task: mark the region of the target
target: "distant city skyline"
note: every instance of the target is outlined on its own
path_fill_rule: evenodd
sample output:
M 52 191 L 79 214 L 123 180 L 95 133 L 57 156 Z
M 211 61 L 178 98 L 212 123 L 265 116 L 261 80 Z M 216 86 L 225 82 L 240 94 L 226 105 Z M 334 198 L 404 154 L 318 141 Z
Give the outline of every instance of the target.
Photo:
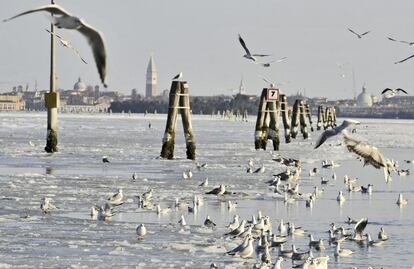
M 322 96 L 332 99 L 352 98 L 354 94 L 352 72 L 355 71 L 355 88 L 357 95 L 365 82 L 368 93 L 379 95 L 384 88 L 405 88 L 412 96 L 414 87 L 412 76 L 414 60 L 397 65 L 393 63 L 414 54 L 413 50 L 407 45 L 390 41 L 386 37 L 414 42 L 414 35 L 408 25 L 413 25 L 414 19 L 411 14 L 414 2 L 407 0 L 392 2 L 381 0 L 358 1 L 300 0 L 296 1 L 268 0 L 247 1 L 233 0 L 224 1 L 216 0 L 205 2 L 186 0 L 167 1 L 163 0 L 143 1 L 126 0 L 121 3 L 107 0 L 59 0 L 59 4 L 69 11 L 77 14 L 104 34 L 108 49 L 108 90 L 129 94 L 134 87 L 140 95 L 145 95 L 146 73 L 149 58 L 152 54 L 156 58 L 158 77 L 158 93 L 170 88 L 171 78 L 181 70 L 184 75 L 183 79 L 189 81 L 191 95 L 205 95 L 232 94 L 231 89 L 237 92 L 242 76 L 246 94 L 258 95 L 263 87 L 267 86 L 259 76 L 263 76 L 276 83 L 284 83 L 280 88 L 288 95 L 301 92 L 311 97 Z M 28 15 L 6 23 L 0 22 L 0 60 L 0 90 L 4 91 L 20 84 L 25 88 L 27 82 L 32 89 L 37 79 L 38 90 L 46 90 L 49 86 L 49 35 L 44 29 L 49 28 L 48 15 L 41 13 Z M 100 85 L 99 79 L 90 49 L 84 37 L 74 31 L 58 30 L 59 34 L 72 42 L 80 51 L 89 64 L 84 64 L 69 50 L 57 45 L 57 86 L 68 90 L 80 76 L 86 84 Z M 287 57 L 286 61 L 263 68 L 242 57 L 244 52 L 237 39 L 239 33 L 252 51 L 273 54 L 269 59 Z M 4 19 L 31 8 L 50 3 L 46 0 L 3 0 L 0 19 Z M 348 27 L 360 33 L 372 30 L 360 40 L 348 31 Z

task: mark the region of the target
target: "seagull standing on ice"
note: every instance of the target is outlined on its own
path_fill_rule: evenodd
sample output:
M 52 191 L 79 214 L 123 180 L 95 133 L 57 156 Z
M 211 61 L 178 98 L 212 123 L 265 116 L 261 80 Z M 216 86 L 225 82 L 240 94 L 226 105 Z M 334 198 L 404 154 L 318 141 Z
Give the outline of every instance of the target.
M 322 145 L 325 141 L 331 137 L 343 132 L 345 129 L 352 125 L 357 125 L 361 123 L 358 121 L 347 119 L 348 120 L 344 120 L 342 124 L 332 129 L 327 130 L 322 133 L 318 140 L 314 149 L 316 149 Z
M 52 204 L 53 200 L 51 199 L 53 198 L 45 197 L 43 198 L 42 198 L 40 206 L 40 207 L 44 214 L 50 213 L 51 210 L 58 209 L 55 205 Z
M 78 30 L 87 40 L 92 49 L 97 68 L 103 85 L 106 89 L 107 85 L 105 82 L 107 68 L 106 53 L 106 49 L 104 40 L 102 34 L 100 33 L 90 25 L 86 24 L 84 20 L 69 13 L 58 5 L 54 4 L 50 4 L 26 11 L 10 18 L 2 21 L 6 22 L 12 20 L 20 16 L 36 12 L 45 11 L 57 16 L 53 18 L 52 22 L 56 27 L 61 28 L 74 30 Z
M 257 58 L 255 57 L 262 57 L 271 56 L 267 54 L 251 54 L 245 43 L 240 34 L 238 36 L 239 41 L 246 53 L 243 57 L 247 58 L 248 59 L 253 61 L 257 61 Z
M 400 193 L 398 197 L 398 199 L 396 203 L 397 203 L 397 205 L 401 206 L 409 204 L 408 203 L 408 199 L 404 198 L 402 193 Z
M 120 188 L 119 188 L 117 193 L 116 193 L 109 198 L 107 199 L 111 205 L 116 205 L 114 206 L 122 205 L 123 203 L 123 190 Z
M 138 234 L 138 239 L 143 239 L 146 234 L 147 234 L 147 230 L 144 224 L 141 224 L 137 226 L 136 230 L 137 236 Z

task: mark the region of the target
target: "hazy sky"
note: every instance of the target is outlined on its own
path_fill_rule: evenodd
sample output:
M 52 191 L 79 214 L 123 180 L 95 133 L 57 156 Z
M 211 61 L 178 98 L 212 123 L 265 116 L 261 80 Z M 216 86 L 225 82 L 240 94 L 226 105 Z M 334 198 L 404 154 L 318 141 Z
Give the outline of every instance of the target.
M 120 91 L 129 94 L 131 89 L 136 88 L 140 94 L 145 91 L 145 75 L 149 57 L 153 52 L 158 72 L 158 91 L 169 88 L 173 76 L 182 70 L 185 79 L 189 82 L 191 95 L 231 94 L 231 89 L 237 88 L 243 75 L 248 94 L 259 94 L 265 85 L 257 75 L 263 75 L 276 82 L 290 82 L 280 88 L 288 94 L 306 90 L 307 96 L 325 96 L 329 98 L 352 98 L 352 68 L 354 68 L 356 86 L 358 93 L 364 81 L 370 93 L 377 93 L 386 87 L 401 87 L 412 93 L 414 88 L 414 59 L 399 65 L 393 63 L 414 53 L 414 48 L 387 40 L 387 36 L 414 42 L 414 0 L 393 1 L 385 0 L 214 0 L 204 1 L 190 0 L 61 0 L 58 3 L 70 12 L 79 16 L 104 34 L 108 51 L 108 89 Z M 29 83 L 31 88 L 37 78 L 39 89 L 48 89 L 49 71 L 49 36 L 44 29 L 50 27 L 46 13 L 34 13 L 6 23 L 0 22 L 0 90 L 5 90 L 18 83 Z M 60 34 L 76 45 L 89 63 L 85 65 L 69 50 L 58 45 L 57 50 L 57 64 L 58 86 L 65 89 L 71 88 L 80 75 L 86 84 L 99 84 L 99 78 L 90 49 L 85 38 L 75 31 L 59 30 Z M 286 61 L 267 68 L 260 67 L 241 57 L 244 53 L 237 39 L 238 32 L 242 35 L 251 51 L 274 54 L 274 58 L 289 57 Z M 50 1 L 26 0 L 1 0 L 0 19 L 7 18 L 22 11 L 45 4 Z M 347 26 L 359 32 L 373 31 L 361 40 L 348 31 Z M 338 67 L 338 63 L 344 64 L 342 70 Z M 340 77 L 345 72 L 345 78 Z

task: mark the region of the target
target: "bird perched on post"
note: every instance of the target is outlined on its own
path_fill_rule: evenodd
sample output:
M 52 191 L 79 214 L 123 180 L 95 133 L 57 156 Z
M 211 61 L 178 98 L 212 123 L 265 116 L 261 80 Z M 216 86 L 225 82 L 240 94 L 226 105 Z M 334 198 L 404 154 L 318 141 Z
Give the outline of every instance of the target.
M 82 19 L 69 13 L 57 4 L 50 4 L 26 11 L 7 19 L 2 21 L 5 22 L 12 20 L 20 16 L 36 12 L 45 11 L 50 13 L 56 17 L 52 17 L 52 22 L 56 27 L 61 28 L 72 30 L 76 30 L 80 32 L 87 40 L 92 49 L 97 68 L 103 85 L 106 89 L 107 85 L 105 82 L 107 69 L 106 52 L 106 48 L 104 40 L 102 34 L 91 26 L 85 23 L 86 22 Z
M 173 81 L 177 81 L 182 78 L 183 74 L 181 71 L 180 73 L 173 77 L 172 81 L 173 79 Z

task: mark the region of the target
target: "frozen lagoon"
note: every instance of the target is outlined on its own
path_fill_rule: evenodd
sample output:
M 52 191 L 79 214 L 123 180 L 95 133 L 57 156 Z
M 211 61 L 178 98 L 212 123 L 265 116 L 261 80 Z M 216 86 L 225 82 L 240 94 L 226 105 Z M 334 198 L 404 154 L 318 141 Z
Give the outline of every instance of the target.
M 46 113 L 0 113 L 0 267 L 96 268 L 119 267 L 158 268 L 208 268 L 213 261 L 221 268 L 251 268 L 259 261 L 255 258 L 245 260 L 222 254 L 237 244 L 222 235 L 228 231 L 225 227 L 236 213 L 243 219 L 248 219 L 259 210 L 271 217 L 274 232 L 278 220 L 283 219 L 304 227 L 316 237 L 328 238 L 326 231 L 332 221 L 342 226 L 348 215 L 354 218 L 368 217 L 369 223 L 365 231 L 376 237 L 380 227 L 384 227 L 391 238 L 381 247 L 369 248 L 346 241 L 341 247 L 355 250 L 355 255 L 334 261 L 334 246 L 328 246 L 323 254 L 330 256 L 329 268 L 367 268 L 410 268 L 414 263 L 414 211 L 411 204 L 414 199 L 413 175 L 402 177 L 394 174 L 392 182 L 385 184 L 382 171 L 369 166 L 365 167 L 343 146 L 336 146 L 342 139 L 336 138 L 314 151 L 312 143 L 320 132 L 314 132 L 310 140 L 296 139 L 290 144 L 281 143 L 279 152 L 253 150 L 254 118 L 247 122 L 213 119 L 209 116 L 193 116 L 193 125 L 197 146 L 197 161 L 208 164 L 208 168 L 198 172 L 194 162 L 185 159 L 185 148 L 182 130 L 177 131 L 175 154 L 178 158 L 170 161 L 158 159 L 167 115 L 77 115 L 59 114 L 59 153 L 51 155 L 44 153 L 46 130 Z M 321 175 L 330 178 L 334 171 L 337 175 L 337 181 L 332 180 L 312 209 L 305 208 L 303 200 L 288 206 L 275 196 L 265 182 L 275 173 L 283 171 L 284 167 L 272 161 L 272 154 L 278 153 L 285 157 L 299 158 L 302 162 L 301 191 L 310 192 L 314 185 L 320 186 L 320 176 L 310 178 L 307 173 L 312 167 L 320 167 L 322 159 L 336 160 L 341 166 L 333 170 L 321 170 Z M 414 121 L 386 120 L 364 120 L 355 136 L 376 146 L 389 158 L 397 160 L 402 168 L 412 170 L 414 165 L 403 163 L 405 159 L 414 159 Z M 205 204 L 195 216 L 185 210 L 158 217 L 155 212 L 138 209 L 135 196 L 141 194 L 150 188 L 154 189 L 154 202 L 171 207 L 176 196 L 190 202 L 195 194 L 202 194 L 221 183 L 228 185 L 230 191 L 244 194 L 221 198 L 205 195 Z M 94 221 L 89 217 L 90 206 L 102 203 L 121 186 L 125 193 L 125 204 L 118 208 L 119 213 L 108 222 Z M 360 185 L 375 184 L 372 196 L 345 192 L 347 201 L 341 207 L 336 200 L 338 190 L 345 190 L 342 177 L 346 174 L 357 178 Z M 44 217 L 39 208 L 40 199 L 45 196 L 52 197 L 60 210 Z M 257 168 L 263 163 L 268 170 L 260 175 L 245 173 L 248 159 L 253 159 Z M 146 223 L 149 233 L 143 241 L 136 240 L 135 228 L 140 223 Z M 218 228 L 212 231 L 201 227 L 207 213 L 218 224 Z M 308 237 L 294 237 L 293 242 L 302 249 L 307 249 Z M 408 205 L 400 208 L 395 203 L 401 191 L 409 200 Z M 183 230 L 177 223 L 182 213 L 191 227 Z M 229 213 L 225 203 L 228 199 L 238 202 L 238 207 Z M 195 176 L 190 180 L 182 180 L 182 172 L 190 168 Z M 205 177 L 209 177 L 209 188 L 197 187 Z M 105 168 L 102 163 L 102 155 L 107 155 L 112 162 Z M 139 179 L 132 183 L 131 178 L 133 172 L 137 173 Z M 283 262 L 283 268 L 291 268 L 290 260 Z M 272 260 L 276 258 L 277 250 L 272 250 Z M 147 129 L 150 120 L 153 129 Z

